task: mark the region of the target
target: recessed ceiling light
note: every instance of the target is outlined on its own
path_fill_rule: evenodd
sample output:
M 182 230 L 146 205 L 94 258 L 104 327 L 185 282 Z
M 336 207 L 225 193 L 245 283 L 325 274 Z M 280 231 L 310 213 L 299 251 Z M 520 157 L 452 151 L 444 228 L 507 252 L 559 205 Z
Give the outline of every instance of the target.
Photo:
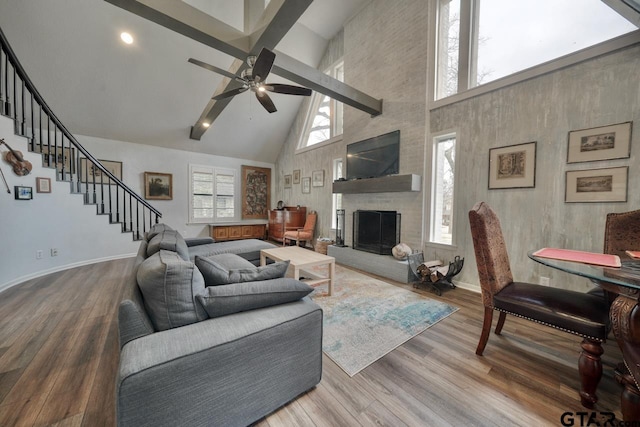
M 132 44 L 133 42 L 133 38 L 131 34 L 127 32 L 122 32 L 120 36 L 120 37 L 124 43 L 128 44 Z
M 203 122 L 202 125 L 203 127 L 208 128 L 210 125 L 211 124 L 207 122 Z

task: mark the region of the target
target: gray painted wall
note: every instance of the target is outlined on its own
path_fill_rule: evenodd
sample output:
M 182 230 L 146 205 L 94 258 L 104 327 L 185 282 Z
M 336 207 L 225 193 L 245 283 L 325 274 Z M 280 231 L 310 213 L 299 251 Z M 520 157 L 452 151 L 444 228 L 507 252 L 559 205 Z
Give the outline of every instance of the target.
M 280 199 L 291 205 L 300 204 L 319 211 L 318 236 L 335 236 L 330 226 L 333 213 L 331 192 L 333 160 L 339 158 L 346 159 L 346 144 L 399 129 L 401 133 L 400 174 L 423 174 L 426 103 L 427 24 L 428 14 L 423 1 L 414 0 L 400 2 L 374 1 L 346 24 L 344 31 L 331 41 L 321 66 L 327 66 L 336 61 L 344 50 L 345 82 L 377 98 L 383 98 L 383 114 L 375 118 L 345 105 L 343 138 L 336 142 L 296 154 L 296 148 L 303 126 L 307 103 L 303 106 L 276 162 L 276 174 L 279 179 L 297 169 L 302 171 L 301 177 L 310 176 L 313 170 L 325 170 L 325 187 L 312 187 L 311 194 L 302 194 L 300 185 L 294 184 L 292 189 L 284 189 L 281 180 L 277 187 L 275 200 Z M 402 214 L 401 239 L 416 249 L 420 248 L 422 237 L 422 213 L 423 191 L 407 193 L 345 194 L 343 200 L 346 216 L 346 244 L 351 244 L 351 214 L 357 209 L 396 210 Z

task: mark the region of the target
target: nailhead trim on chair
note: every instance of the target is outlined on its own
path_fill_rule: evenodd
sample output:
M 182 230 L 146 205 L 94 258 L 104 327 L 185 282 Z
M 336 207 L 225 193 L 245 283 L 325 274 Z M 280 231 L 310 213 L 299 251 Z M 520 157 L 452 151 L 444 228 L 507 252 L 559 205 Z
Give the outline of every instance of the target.
M 597 338 L 582 334 L 575 331 L 559 327 L 558 326 L 541 321 L 525 316 L 497 308 L 494 307 L 495 310 L 508 314 L 525 319 L 530 321 L 557 329 L 566 332 L 596 341 L 601 342 L 601 343 L 606 341 L 606 339 Z

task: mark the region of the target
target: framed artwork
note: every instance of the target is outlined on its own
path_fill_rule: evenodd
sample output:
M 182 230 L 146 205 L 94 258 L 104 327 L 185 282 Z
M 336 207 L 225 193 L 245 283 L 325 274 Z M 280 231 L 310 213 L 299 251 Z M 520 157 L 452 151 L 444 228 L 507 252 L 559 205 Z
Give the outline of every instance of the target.
M 489 154 L 489 170 L 488 189 L 494 189 L 521 188 L 531 188 L 535 187 L 536 143 L 537 142 L 530 142 L 528 143 L 520 144 L 490 149 Z
M 293 173 L 293 184 L 300 184 L 301 171 L 299 170 L 294 170 Z
M 14 186 L 14 196 L 16 200 L 30 200 L 33 198 L 32 195 L 32 187 L 22 186 Z
M 623 167 L 605 168 L 584 170 L 570 171 L 566 171 L 566 179 L 565 202 L 569 203 L 582 202 L 627 202 L 627 196 L 628 166 Z
M 316 171 L 312 171 L 312 185 L 315 187 L 323 187 L 324 185 L 324 170 L 320 170 Z
M 80 158 L 80 179 L 82 183 L 94 183 L 98 184 L 102 183 L 107 184 L 113 184 L 109 177 L 102 173 L 102 171 L 85 158 Z M 102 165 L 114 175 L 117 179 L 122 180 L 122 162 L 106 160 L 98 160 Z
M 241 213 L 242 219 L 267 219 L 270 205 L 271 175 L 271 169 L 244 165 L 241 167 L 242 197 L 242 211 Z
M 75 150 L 73 147 L 57 148 L 53 146 L 49 147 L 50 146 L 42 145 L 41 152 L 44 156 L 44 164 L 47 165 L 55 166 L 58 172 L 62 171 L 64 165 L 65 173 L 75 173 L 76 163 L 74 160 Z M 36 149 L 40 147 L 36 144 Z
M 284 188 L 286 189 L 288 188 L 292 188 L 292 175 L 284 175 Z
M 588 129 L 572 131 L 568 133 L 568 144 L 567 163 L 585 162 L 626 158 L 630 158 L 630 148 L 632 121 L 618 124 Z
M 51 182 L 50 178 L 40 177 L 36 177 L 36 192 L 39 193 L 51 193 Z
M 172 174 L 155 172 L 144 172 L 145 192 L 145 199 L 152 200 L 172 200 Z
M 311 177 L 303 177 L 302 180 L 302 193 L 306 193 L 304 194 L 310 193 L 311 181 Z

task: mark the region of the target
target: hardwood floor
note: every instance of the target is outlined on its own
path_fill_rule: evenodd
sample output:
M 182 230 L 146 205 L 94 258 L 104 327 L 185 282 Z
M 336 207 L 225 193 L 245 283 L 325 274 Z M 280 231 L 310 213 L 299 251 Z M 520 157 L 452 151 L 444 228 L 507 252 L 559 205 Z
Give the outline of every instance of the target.
M 409 426 L 542 426 L 559 426 L 563 412 L 587 411 L 579 403 L 577 366 L 580 338 L 513 317 L 508 318 L 501 336 L 491 335 L 483 358 L 474 354 L 481 328 L 482 308 L 479 294 L 455 288 L 438 297 L 427 291 L 417 291 L 431 298 L 443 300 L 461 309 L 406 343 L 351 378 L 324 355 L 323 378 L 319 385 L 279 410 L 256 423 L 260 427 L 293 426 L 366 426 L 370 425 Z M 25 282 L 0 294 L 0 426 L 115 426 L 114 392 L 119 353 L 115 312 L 122 290 L 122 278 L 132 273 L 132 258 L 79 267 Z M 612 377 L 613 367 L 622 358 L 612 335 L 605 345 L 603 378 L 599 386 L 597 411 L 613 412 L 621 420 L 619 396 L 621 390 Z M 412 289 L 410 285 L 394 283 L 403 288 Z

